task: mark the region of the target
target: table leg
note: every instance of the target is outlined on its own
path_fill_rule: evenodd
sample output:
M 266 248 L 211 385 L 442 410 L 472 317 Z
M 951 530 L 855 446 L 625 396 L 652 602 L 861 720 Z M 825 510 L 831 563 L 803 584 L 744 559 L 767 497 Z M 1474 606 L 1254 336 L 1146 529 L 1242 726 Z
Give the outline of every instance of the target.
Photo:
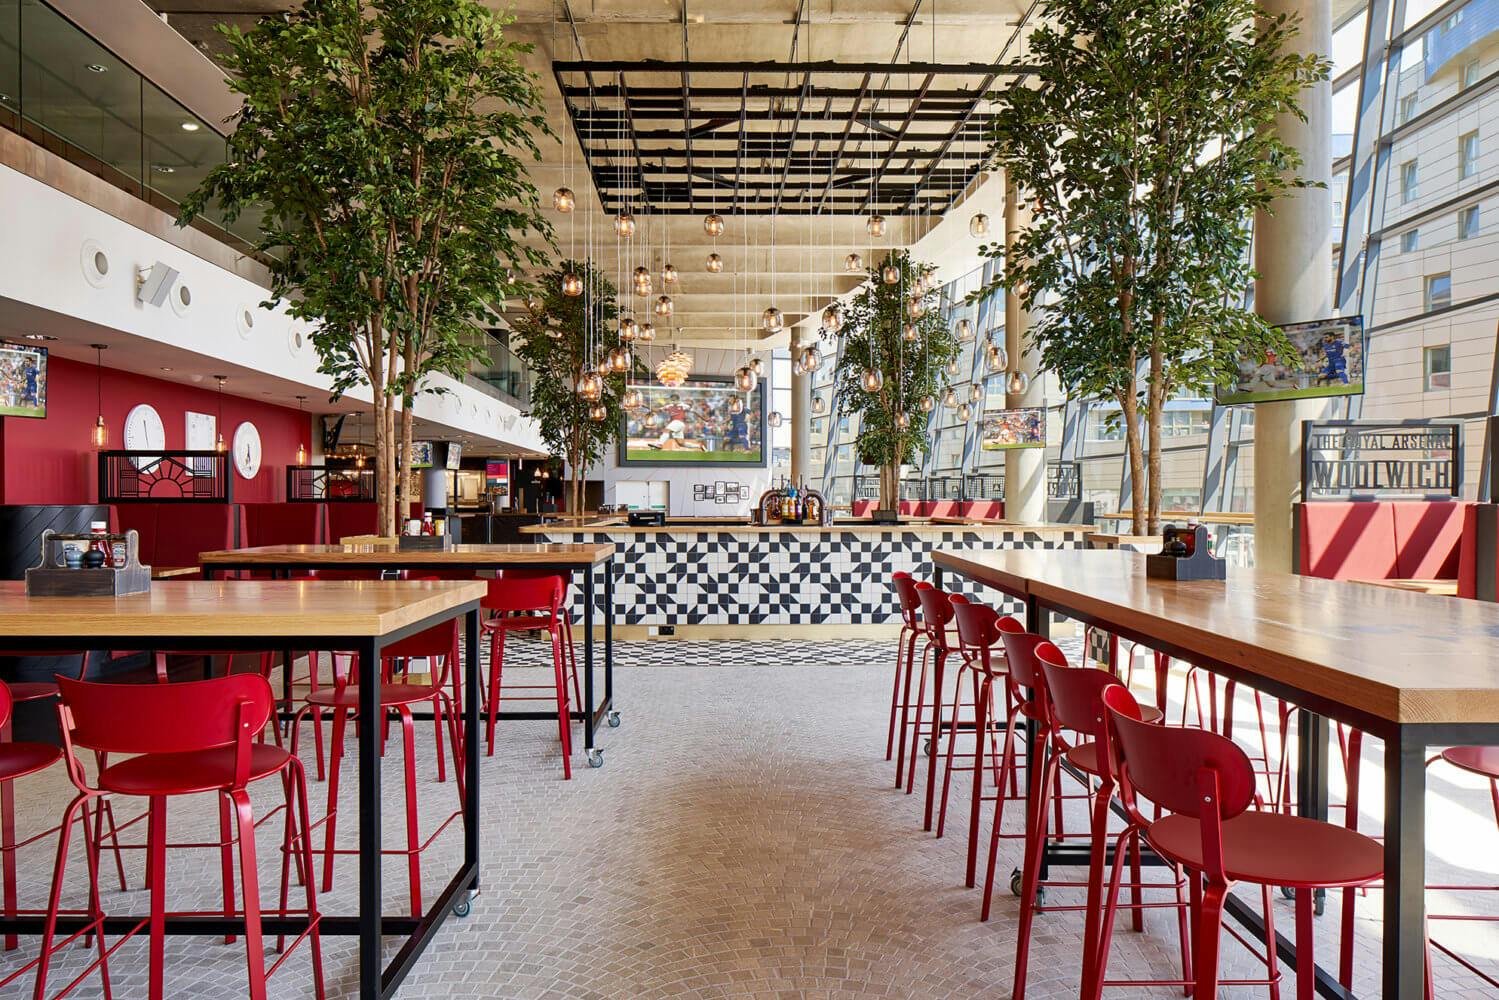
M 1425 945 L 1425 815 L 1425 741 L 1409 726 L 1402 726 L 1385 742 L 1385 774 L 1386 792 L 1383 951 L 1383 997 L 1418 1000 L 1424 995 Z
M 276 725 L 282 725 L 284 733 L 289 737 L 290 716 L 294 714 L 292 677 L 294 661 L 294 654 L 290 648 L 282 649 L 283 661 L 282 698 L 282 713 L 285 723 L 280 722 Z M 287 580 L 291 579 L 291 569 L 287 567 L 280 570 L 272 570 L 272 576 Z M 316 666 L 314 652 L 309 650 L 309 669 L 315 672 Z
M 1039 724 L 1034 720 L 1025 720 L 1026 782 L 1026 830 L 1032 829 L 1036 819 L 1035 810 L 1048 808 L 1045 800 L 1035 801 L 1038 797 L 1031 794 L 1031 785 L 1040 775 L 1042 763 L 1041 758 L 1045 740 L 1039 738 Z M 1050 634 L 1050 614 L 1034 596 L 1026 596 L 1026 631 L 1048 638 Z M 1043 880 L 1049 877 L 1049 864 L 1047 852 L 1042 850 L 1039 878 Z M 1025 696 L 1028 701 L 1034 699 L 1034 690 L 1025 688 Z
M 359 855 L 359 993 L 361 1000 L 379 1000 L 382 995 L 383 963 L 381 949 L 382 927 L 380 741 L 381 726 L 379 642 L 364 639 L 357 646 L 354 674 L 358 679 L 358 705 L 361 727 L 358 743 Z
M 468 695 L 463 706 L 463 746 L 465 797 L 463 802 L 465 835 L 465 862 L 475 873 L 471 891 L 477 891 L 480 844 L 479 767 L 480 718 L 479 707 L 481 701 L 479 671 L 480 613 L 477 609 L 464 614 L 464 682 Z
M 584 682 L 584 702 L 583 709 L 585 733 L 585 748 L 590 764 L 596 766 L 594 718 L 594 649 L 593 634 L 594 610 L 594 569 L 591 564 L 584 572 L 584 595 L 585 599 L 584 620 L 585 667 Z
M 612 629 L 614 612 L 613 581 L 613 557 L 604 562 L 604 638 L 605 642 L 604 659 L 604 699 L 611 711 L 611 722 L 617 724 L 617 714 L 613 710 L 613 686 L 612 682 L 613 654 L 613 638 Z

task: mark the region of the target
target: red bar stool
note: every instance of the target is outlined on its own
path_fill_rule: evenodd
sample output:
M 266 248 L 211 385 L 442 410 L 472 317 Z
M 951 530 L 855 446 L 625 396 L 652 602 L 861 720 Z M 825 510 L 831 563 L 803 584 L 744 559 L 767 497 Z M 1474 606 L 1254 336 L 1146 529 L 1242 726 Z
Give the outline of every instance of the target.
M 460 814 L 465 791 L 461 736 L 453 706 L 445 689 L 458 655 L 458 623 L 455 619 L 391 644 L 383 649 L 380 699 L 384 720 L 359 720 L 363 726 L 361 738 L 380 740 L 383 755 L 386 725 L 392 714 L 400 721 L 403 747 L 406 836 L 406 848 L 383 850 L 383 854 L 403 856 L 407 859 L 410 907 L 413 917 L 423 914 L 420 856 Z M 324 893 L 332 890 L 334 857 L 359 853 L 354 849 L 336 849 L 336 836 L 339 784 L 348 721 L 358 711 L 358 679 L 349 671 L 335 677 L 333 685 L 310 690 L 293 722 L 291 753 L 296 756 L 301 720 L 332 711 L 327 807 L 324 817 L 318 821 L 324 834 L 322 885 Z M 436 737 L 438 781 L 446 781 L 441 727 L 448 726 L 460 806 L 425 839 L 421 840 L 416 779 L 416 753 L 413 708 L 428 704 L 433 714 Z M 394 662 L 414 658 L 442 659 L 442 670 L 425 685 L 395 679 Z
M 935 589 L 929 582 L 923 581 L 914 584 L 913 592 L 917 602 L 918 612 L 913 624 L 919 636 L 923 641 L 921 667 L 916 683 L 917 695 L 913 712 L 908 688 L 902 702 L 899 743 L 901 747 L 910 746 L 910 756 L 904 782 L 906 795 L 913 792 L 918 750 L 923 734 L 927 736 L 925 748 L 928 757 L 934 756 L 935 750 L 933 743 L 935 729 L 926 727 L 923 721 L 925 707 L 929 664 L 934 654 L 949 646 L 946 630 L 951 617 L 950 606 L 944 601 L 939 602 L 938 613 L 947 615 L 947 618 L 929 620 L 922 609 L 921 593 Z M 914 662 L 908 661 L 907 672 L 914 672 Z M 937 702 L 940 706 L 940 684 Z
M 1000 646 L 1002 633 L 1020 633 L 1024 628 L 1014 618 L 1001 615 L 991 607 L 971 602 L 960 595 L 952 595 L 950 601 L 954 614 L 961 664 L 956 686 L 961 692 L 963 672 L 970 672 L 975 690 L 973 782 L 970 805 L 965 887 L 975 886 L 981 803 L 989 797 L 983 794 L 985 764 L 993 772 L 996 795 L 1005 796 L 1005 778 L 1009 781 L 1011 799 L 1019 799 L 1018 784 L 1013 768 L 1005 772 L 1000 763 L 1003 757 L 996 738 L 1002 732 L 1007 745 L 1014 737 L 995 715 L 994 680 L 1003 676 L 1003 650 Z M 937 836 L 941 837 L 944 826 L 954 761 L 957 726 L 949 730 L 942 792 L 937 825 Z M 1010 713 L 1008 703 L 1003 717 L 1008 720 Z M 957 697 L 955 692 L 954 719 L 957 711 Z M 996 667 L 994 660 L 996 651 L 1000 662 Z
M 503 687 L 502 676 L 506 633 L 519 631 L 547 631 L 551 641 L 554 676 L 552 685 L 511 685 L 512 690 L 553 689 L 563 760 L 564 780 L 570 780 L 571 726 L 566 675 L 565 628 L 562 604 L 566 584 L 559 574 L 531 578 L 506 576 L 490 581 L 488 593 L 481 603 L 482 607 L 498 614 L 481 625 L 490 640 L 490 666 L 487 703 L 487 754 L 493 756 L 495 724 Z M 509 695 L 510 700 L 549 700 L 545 696 Z
M 1059 795 L 1063 764 L 1098 784 L 1093 801 L 1091 832 L 1090 878 L 1084 883 L 1046 879 L 1044 886 L 1088 887 L 1091 894 L 1085 905 L 1045 905 L 1040 874 L 1049 825 L 1049 810 L 1037 807 L 1026 835 L 1013 993 L 1014 1000 L 1024 1000 L 1029 948 L 1035 913 L 1046 911 L 1086 911 L 1083 968 L 1089 969 L 1098 930 L 1097 885 L 1105 863 L 1116 783 L 1104 751 L 1104 690 L 1119 683 L 1112 671 L 1069 667 L 1063 653 L 1051 642 L 1040 642 L 1033 649 L 1045 681 L 1037 696 L 1045 716 L 1044 726 L 1048 734 L 1046 753 L 1039 783 L 1032 791 L 1034 803 Z M 1148 908 L 1174 907 L 1177 911 L 1182 980 L 1134 980 L 1106 985 L 1183 985 L 1192 979 L 1186 902 L 1182 893 L 1186 881 L 1179 876 L 1170 883 L 1145 883 L 1142 878 L 1138 839 L 1129 853 L 1131 869 L 1131 909 L 1135 931 L 1143 931 L 1143 911 Z M 1142 899 L 1142 889 L 1174 889 L 1176 902 L 1148 903 Z M 1063 733 L 1074 732 L 1081 742 L 1070 743 Z M 1157 724 L 1161 715 L 1146 708 Z
M 571 588 L 572 584 L 570 575 L 559 574 L 554 571 L 508 567 L 499 571 L 499 576 L 511 579 L 541 579 L 559 575 L 563 583 L 562 599 L 559 609 L 563 632 L 563 649 L 565 656 L 565 667 L 570 679 L 573 704 L 582 705 L 583 701 L 577 667 L 576 650 L 572 632 Z
M 1489 781 L 1496 825 L 1499 825 L 1499 747 L 1457 746 L 1448 748 L 1427 761 L 1428 766 L 1439 761 Z M 1430 949 L 1434 948 L 1463 967 L 1495 990 L 1499 990 L 1499 980 L 1450 947 L 1434 939 L 1428 933 L 1428 948 L 1426 998 L 1434 997 Z M 1428 914 L 1427 921 L 1499 921 L 1499 917 L 1473 914 Z M 1499 885 L 1428 885 L 1427 889 L 1469 892 L 1499 892 Z M 1351 919 L 1351 893 L 1345 896 L 1345 933 Z
M 923 830 L 932 831 L 935 800 L 936 771 L 942 733 L 945 727 L 954 733 L 959 725 L 958 712 L 961 701 L 961 685 L 955 685 L 952 714 L 945 722 L 943 716 L 944 676 L 947 659 L 956 651 L 956 637 L 953 627 L 954 610 L 947 594 L 927 583 L 917 584 L 917 594 L 921 607 L 921 629 L 927 640 L 918 687 L 915 727 L 913 733 L 913 761 L 907 775 L 907 794 L 912 791 L 915 772 L 915 744 L 922 731 L 920 722 L 925 705 L 928 653 L 932 658 L 932 705 L 926 745 L 928 764 L 923 823 Z
M 903 783 L 907 727 L 904 722 L 904 713 L 909 703 L 916 641 L 922 634 L 920 619 L 920 604 L 916 588 L 916 581 L 907 572 L 895 572 L 891 580 L 897 595 L 902 622 L 898 638 L 887 742 L 886 760 L 896 759 L 895 787 L 900 788 Z M 898 755 L 895 756 L 897 727 L 899 731 Z M 898 710 L 903 722 L 897 726 Z
M 1285 799 L 1290 777 L 1288 746 L 1291 705 L 1283 699 L 1274 699 L 1277 722 L 1277 754 L 1272 765 L 1271 740 L 1266 721 L 1266 706 L 1262 692 L 1251 688 L 1259 740 L 1258 753 L 1249 754 L 1251 761 L 1256 763 L 1256 774 L 1265 781 L 1264 798 L 1274 810 L 1291 811 Z M 1238 691 L 1238 683 L 1230 678 L 1225 681 L 1222 712 L 1220 717 L 1218 694 L 1218 675 L 1194 665 L 1188 669 L 1181 721 L 1183 728 L 1192 725 L 1233 739 L 1235 704 Z M 1207 708 L 1204 712 L 1201 677 L 1206 674 Z M 1189 709 L 1196 710 L 1196 722 L 1189 722 Z
M 1312 997 L 1314 985 L 1313 889 L 1369 885 L 1383 875 L 1383 847 L 1374 840 L 1338 825 L 1286 814 L 1255 810 L 1257 776 L 1247 753 L 1231 740 L 1203 730 L 1170 728 L 1142 722 L 1136 700 L 1123 687 L 1112 686 L 1103 693 L 1108 713 L 1108 740 L 1130 825 L 1120 837 L 1104 903 L 1096 960 L 1084 973 L 1085 996 L 1097 996 L 1102 986 L 1118 893 L 1123 843 L 1138 835 L 1165 860 L 1186 870 L 1191 884 L 1195 978 L 1193 995 L 1200 1000 L 1217 998 L 1219 952 L 1225 896 L 1236 882 L 1246 883 L 1296 889 L 1297 997 Z M 1147 820 L 1134 805 L 1137 794 L 1170 813 L 1160 820 Z
M 65 811 L 38 972 L 36 995 L 41 998 L 54 941 L 67 853 L 67 829 L 77 811 L 107 795 L 146 797 L 149 802 L 148 838 L 150 914 L 116 942 L 110 952 L 144 929 L 150 933 L 148 991 L 151 1000 L 161 1000 L 164 994 L 166 808 L 169 797 L 214 792 L 229 797 L 236 815 L 250 1000 L 265 1000 L 267 977 L 283 965 L 285 954 L 267 971 L 262 934 L 254 816 L 248 789 L 251 784 L 274 776 L 282 779 L 288 816 L 282 843 L 283 891 L 279 915 L 307 917 L 308 926 L 292 945 L 309 940 L 316 996 L 322 1000 L 323 989 L 318 910 L 311 872 L 310 837 L 305 777 L 299 760 L 284 749 L 256 741 L 275 705 L 269 684 L 257 674 L 241 674 L 211 680 L 160 685 L 105 684 L 58 678 L 61 695 L 59 714 L 69 772 L 78 793 Z M 80 748 L 135 756 L 104 767 L 94 784 L 89 783 L 74 753 Z M 287 866 L 294 854 L 306 891 L 306 910 L 287 909 Z

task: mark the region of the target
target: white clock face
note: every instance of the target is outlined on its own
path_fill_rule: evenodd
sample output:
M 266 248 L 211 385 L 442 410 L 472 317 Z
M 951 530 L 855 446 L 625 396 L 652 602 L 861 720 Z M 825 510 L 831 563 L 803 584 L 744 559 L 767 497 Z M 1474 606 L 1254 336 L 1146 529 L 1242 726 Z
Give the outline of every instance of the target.
M 261 465 L 262 455 L 262 444 L 257 428 L 249 421 L 239 424 L 234 434 L 232 446 L 235 468 L 243 478 L 252 479 L 257 475 Z
M 165 448 L 164 426 L 159 414 L 151 405 L 143 403 L 135 406 L 127 415 L 124 426 L 124 444 L 126 450 L 154 453 Z M 159 453 L 133 457 L 132 461 L 139 470 L 155 464 L 159 459 Z

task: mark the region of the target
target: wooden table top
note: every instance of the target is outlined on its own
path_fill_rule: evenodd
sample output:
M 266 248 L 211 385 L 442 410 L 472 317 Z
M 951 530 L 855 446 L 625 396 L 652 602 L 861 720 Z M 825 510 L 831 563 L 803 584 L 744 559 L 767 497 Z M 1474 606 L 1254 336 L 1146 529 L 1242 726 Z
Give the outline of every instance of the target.
M 1138 535 L 1095 532 L 1088 536 L 1087 540 L 1089 548 L 1102 549 L 1116 549 L 1128 546 L 1144 549 L 1148 547 L 1153 551 L 1158 551 L 1163 542 L 1161 535 Z
M 933 558 L 943 568 L 1015 595 L 1033 594 L 1042 602 L 1125 629 L 1384 720 L 1401 723 L 1499 723 L 1499 604 L 1468 600 L 1434 600 L 1422 593 L 1258 570 L 1230 568 L 1227 582 L 1147 579 L 1143 554 L 1117 551 L 1009 550 L 980 553 L 938 551 Z
M 119 597 L 27 597 L 23 581 L 0 581 L 0 635 L 16 637 L 259 637 L 380 637 L 440 613 L 481 599 L 488 592 L 484 581 L 181 581 L 156 581 L 148 593 Z
M 1445 597 L 1457 597 L 1458 581 L 1454 579 L 1358 579 L 1349 582 Z
M 391 543 L 362 543 L 358 544 L 274 545 L 199 553 L 200 562 L 206 566 L 219 565 L 285 567 L 326 565 L 331 562 L 351 566 L 397 566 L 403 564 L 431 565 L 437 563 L 450 563 L 463 566 L 502 566 L 531 564 L 589 566 L 608 560 L 616 550 L 611 543 L 583 544 L 459 544 L 448 550 L 401 550 Z

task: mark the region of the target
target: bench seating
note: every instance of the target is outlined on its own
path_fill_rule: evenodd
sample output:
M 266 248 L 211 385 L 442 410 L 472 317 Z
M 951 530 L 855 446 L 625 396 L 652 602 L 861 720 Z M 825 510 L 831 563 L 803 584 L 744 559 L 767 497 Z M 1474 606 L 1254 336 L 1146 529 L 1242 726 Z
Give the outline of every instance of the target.
M 244 536 L 242 508 L 235 504 L 183 502 L 116 503 L 113 507 L 111 519 L 120 531 L 136 530 L 139 537 L 139 557 L 141 562 L 156 568 L 176 568 L 198 566 L 200 552 L 239 547 Z
M 1297 571 L 1304 575 L 1340 580 L 1357 579 L 1458 579 L 1465 517 L 1471 504 L 1460 501 L 1329 501 L 1297 504 L 1296 516 L 1298 532 Z

